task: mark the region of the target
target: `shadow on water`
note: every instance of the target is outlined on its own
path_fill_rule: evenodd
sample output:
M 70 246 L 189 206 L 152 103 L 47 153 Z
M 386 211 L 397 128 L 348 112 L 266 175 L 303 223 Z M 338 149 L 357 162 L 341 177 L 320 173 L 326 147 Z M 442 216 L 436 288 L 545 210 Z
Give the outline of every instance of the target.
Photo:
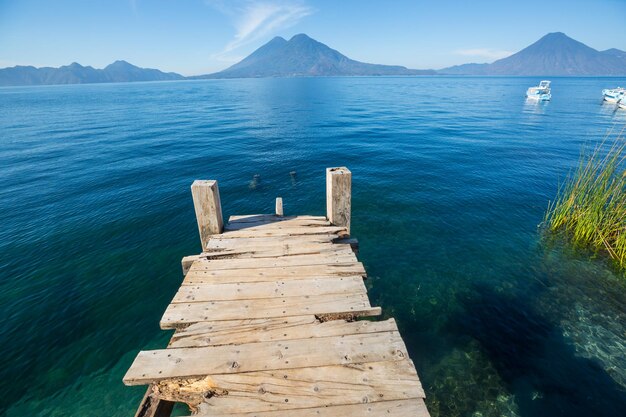
M 465 310 L 459 318 L 457 331 L 478 341 L 481 347 L 510 391 L 515 395 L 519 415 L 531 417 L 546 416 L 620 416 L 626 408 L 626 391 L 610 377 L 597 361 L 577 356 L 574 347 L 563 337 L 561 329 L 547 318 L 538 313 L 530 303 L 522 297 L 498 292 L 485 285 L 476 285 L 472 296 L 459 300 Z

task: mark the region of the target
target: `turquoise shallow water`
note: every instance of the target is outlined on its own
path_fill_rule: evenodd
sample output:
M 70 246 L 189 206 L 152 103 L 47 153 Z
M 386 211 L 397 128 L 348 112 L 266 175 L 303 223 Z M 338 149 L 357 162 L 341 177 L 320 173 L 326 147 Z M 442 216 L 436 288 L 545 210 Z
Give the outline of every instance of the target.
M 540 80 L 530 78 L 302 78 L 0 88 L 0 322 L 2 366 L 0 370 L 0 414 L 8 416 L 132 416 L 145 389 L 124 387 L 120 380 L 138 350 L 165 346 L 170 335 L 158 329 L 159 318 L 181 281 L 179 258 L 200 251 L 189 187 L 194 178 L 219 179 L 224 215 L 273 211 L 274 197 L 283 196 L 286 214 L 325 213 L 325 166 L 347 165 L 353 172 L 353 234 L 361 241 L 360 259 L 367 265 L 372 303 L 396 318 L 425 387 L 432 416 L 618 416 L 626 407 L 626 284 L 601 260 L 541 242 L 538 225 L 560 182 L 577 161 L 581 145 L 600 142 L 609 130 L 624 128 L 626 114 L 600 102 L 601 88 L 626 84 L 624 79 L 553 78 L 553 102 L 536 105 L 523 102 L 524 89 Z

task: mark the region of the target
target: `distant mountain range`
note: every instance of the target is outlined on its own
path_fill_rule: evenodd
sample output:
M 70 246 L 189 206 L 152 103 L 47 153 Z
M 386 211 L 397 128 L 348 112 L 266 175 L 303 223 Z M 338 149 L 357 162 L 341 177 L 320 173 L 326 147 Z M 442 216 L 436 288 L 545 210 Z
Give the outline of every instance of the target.
M 508 57 L 496 61 L 490 64 L 466 64 L 438 70 L 438 74 L 465 75 L 561 76 L 607 76 L 626 75 L 626 52 L 616 49 L 611 49 L 604 51 L 598 51 L 569 37 L 563 33 L 558 32 L 548 34 L 524 49 Z
M 276 37 L 269 42 L 259 48 L 240 62 L 218 73 L 195 77 L 193 78 L 243 78 L 266 77 L 319 76 L 336 76 L 427 75 L 432 75 L 437 72 L 430 70 L 415 70 L 400 66 L 381 65 L 365 63 L 353 60 L 304 34 L 294 35 L 289 41 L 281 37 Z
M 233 66 L 217 73 L 187 77 L 175 73 L 137 67 L 125 61 L 117 61 L 101 70 L 75 63 L 58 68 L 23 66 L 0 69 L 0 86 L 19 85 L 93 83 L 222 78 L 284 77 L 307 76 L 405 76 L 428 75 L 496 75 L 531 76 L 626 76 L 626 52 L 616 49 L 598 51 L 561 33 L 549 33 L 526 48 L 510 56 L 491 63 L 474 63 L 455 66 L 438 70 L 417 70 L 399 66 L 371 64 L 353 60 L 304 34 L 296 35 L 288 41 L 281 37 L 276 37 Z
M 32 66 L 18 66 L 0 69 L 0 86 L 23 85 L 66 84 L 95 83 L 149 81 L 179 80 L 186 78 L 181 75 L 174 73 L 165 73 L 156 69 L 141 68 L 124 61 L 117 61 L 102 69 L 96 69 L 90 66 L 85 66 L 75 63 L 57 68 L 48 67 L 36 68 Z

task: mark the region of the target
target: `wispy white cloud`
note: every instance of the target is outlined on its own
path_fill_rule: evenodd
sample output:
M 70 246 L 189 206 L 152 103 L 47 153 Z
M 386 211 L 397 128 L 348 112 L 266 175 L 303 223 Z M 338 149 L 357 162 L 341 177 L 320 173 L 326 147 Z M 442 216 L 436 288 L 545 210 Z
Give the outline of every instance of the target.
M 492 61 L 510 56 L 513 52 L 505 50 L 497 50 L 489 48 L 472 48 L 468 49 L 462 49 L 454 51 L 455 54 L 478 59 L 482 59 Z
M 257 2 L 247 0 L 227 2 L 220 0 L 208 0 L 207 4 L 229 17 L 235 30 L 234 38 L 225 46 L 221 52 L 212 57 L 224 61 L 234 61 L 237 57 L 230 56 L 231 52 L 260 39 L 295 25 L 303 18 L 313 13 L 313 9 L 301 1 L 288 1 L 272 0 Z

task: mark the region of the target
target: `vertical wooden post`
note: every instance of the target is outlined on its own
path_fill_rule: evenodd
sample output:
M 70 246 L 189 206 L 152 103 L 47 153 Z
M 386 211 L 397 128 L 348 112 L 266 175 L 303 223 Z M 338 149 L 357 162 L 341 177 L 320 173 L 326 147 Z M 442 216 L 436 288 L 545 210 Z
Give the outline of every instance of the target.
M 327 168 L 326 173 L 327 210 L 327 217 L 331 224 L 338 226 L 346 227 L 349 235 L 350 231 L 351 211 L 351 172 L 345 167 L 337 167 L 335 168 Z
M 276 200 L 276 205 L 275 212 L 276 216 L 281 216 L 281 218 L 284 214 L 283 209 L 283 201 L 281 197 L 277 197 Z
M 207 251 L 207 243 L 210 236 L 214 234 L 220 234 L 223 230 L 223 219 L 218 184 L 216 180 L 195 180 L 191 187 L 192 194 L 198 227 L 203 251 Z

